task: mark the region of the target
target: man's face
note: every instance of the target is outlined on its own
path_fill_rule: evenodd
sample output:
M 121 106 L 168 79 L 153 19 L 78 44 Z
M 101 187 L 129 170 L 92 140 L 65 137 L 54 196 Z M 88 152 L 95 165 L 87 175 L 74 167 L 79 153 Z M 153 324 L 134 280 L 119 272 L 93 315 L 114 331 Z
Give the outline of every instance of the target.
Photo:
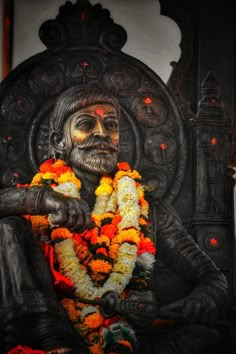
M 81 109 L 69 116 L 66 124 L 65 129 L 69 129 L 69 133 L 72 141 L 72 150 L 69 159 L 70 165 L 76 169 L 80 169 L 99 174 L 110 173 L 116 166 L 118 154 L 119 134 L 119 120 L 116 112 L 114 108 L 111 104 L 94 104 Z

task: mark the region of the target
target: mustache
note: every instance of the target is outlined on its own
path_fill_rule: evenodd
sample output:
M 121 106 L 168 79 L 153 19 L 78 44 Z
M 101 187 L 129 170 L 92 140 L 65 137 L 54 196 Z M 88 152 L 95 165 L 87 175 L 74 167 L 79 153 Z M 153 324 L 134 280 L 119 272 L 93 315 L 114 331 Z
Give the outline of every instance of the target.
M 115 145 L 110 141 L 99 137 L 93 137 L 89 138 L 84 142 L 76 145 L 76 148 L 79 149 L 99 149 L 110 150 L 116 152 L 118 151 L 118 147 Z

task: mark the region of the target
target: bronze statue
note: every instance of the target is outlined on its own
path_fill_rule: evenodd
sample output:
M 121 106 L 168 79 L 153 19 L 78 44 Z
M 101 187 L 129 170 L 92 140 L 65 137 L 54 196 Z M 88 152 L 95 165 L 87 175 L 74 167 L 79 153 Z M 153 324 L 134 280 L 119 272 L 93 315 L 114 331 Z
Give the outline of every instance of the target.
M 113 173 L 117 164 L 119 145 L 119 124 L 120 112 L 118 103 L 114 97 L 102 89 L 92 88 L 82 88 L 74 86 L 62 93 L 55 106 L 51 123 L 50 141 L 53 156 L 67 162 L 76 177 L 82 181 L 80 199 L 69 196 L 55 188 L 38 186 L 2 189 L 0 193 L 1 263 L 1 335 L 5 349 L 1 353 L 6 353 L 19 344 L 52 353 L 88 353 L 83 337 L 75 329 L 60 302 L 63 297 L 63 290 L 55 291 L 48 265 L 40 249 L 38 240 L 33 236 L 30 223 L 21 215 L 50 215 L 51 226 L 64 227 L 80 234 L 93 227 L 91 212 L 95 202 L 94 192 L 98 185 L 101 177 Z M 158 293 L 155 294 L 155 281 L 140 291 L 136 282 L 133 290 L 131 285 L 127 298 L 119 299 L 116 292 L 111 289 L 100 297 L 78 299 L 90 305 L 86 307 L 84 318 L 95 305 L 107 319 L 118 314 L 127 321 L 117 327 L 113 326 L 112 336 L 118 338 L 125 345 L 115 344 L 107 344 L 104 353 L 131 353 L 134 347 L 136 353 L 158 354 L 179 353 L 207 353 L 219 343 L 219 334 L 215 326 L 217 320 L 221 318 L 227 303 L 227 282 L 224 276 L 207 255 L 203 253 L 183 227 L 178 216 L 172 207 L 167 205 L 153 205 L 150 197 L 150 216 L 152 232 L 156 237 L 157 259 L 166 264 L 188 283 L 191 290 L 184 298 L 173 303 L 164 305 L 158 303 Z M 169 320 L 166 330 L 158 330 L 158 316 Z M 133 342 L 132 349 L 123 334 L 128 333 Z M 158 261 L 152 271 L 153 280 L 158 273 Z M 55 241 L 59 253 L 61 238 Z M 106 252 L 104 243 L 99 252 Z M 69 292 L 68 299 L 73 299 L 73 292 Z M 104 280 L 97 280 L 97 284 L 104 284 Z M 46 238 L 45 243 L 50 244 L 51 240 Z M 94 312 L 99 317 L 99 310 Z M 136 341 L 135 332 L 137 336 L 139 345 Z

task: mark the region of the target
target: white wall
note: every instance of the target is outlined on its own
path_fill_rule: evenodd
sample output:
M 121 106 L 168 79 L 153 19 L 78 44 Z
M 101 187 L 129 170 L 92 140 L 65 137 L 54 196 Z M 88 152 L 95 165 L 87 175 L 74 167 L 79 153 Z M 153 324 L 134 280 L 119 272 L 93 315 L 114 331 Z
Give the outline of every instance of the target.
M 138 58 L 149 66 L 166 82 L 171 72 L 171 67 L 169 63 L 172 61 L 178 61 L 180 54 L 180 50 L 179 45 L 181 37 L 180 30 L 174 21 L 169 18 L 160 15 L 160 5 L 158 0 L 90 0 L 91 4 L 101 3 L 104 8 L 108 8 L 114 21 L 124 27 L 128 34 L 128 40 L 123 51 L 133 56 Z M 15 12 L 13 43 L 13 67 L 14 67 L 29 57 L 44 50 L 45 46 L 41 42 L 38 36 L 38 30 L 40 26 L 45 20 L 54 18 L 58 13 L 59 6 L 65 4 L 65 0 L 42 0 L 38 1 L 26 0 L 17 0 L 15 3 L 14 14 Z M 77 2 L 73 0 L 72 3 Z
M 3 40 L 2 42 L 3 34 L 3 0 L 0 0 L 0 80 L 1 82 L 2 74 L 2 50 L 3 42 L 2 44 Z

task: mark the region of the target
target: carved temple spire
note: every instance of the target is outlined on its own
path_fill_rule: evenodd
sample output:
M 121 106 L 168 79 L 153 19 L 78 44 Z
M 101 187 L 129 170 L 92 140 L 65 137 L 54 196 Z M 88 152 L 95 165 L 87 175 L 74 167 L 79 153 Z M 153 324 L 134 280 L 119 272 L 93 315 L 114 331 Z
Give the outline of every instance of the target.
M 220 94 L 220 86 L 213 72 L 208 72 L 201 85 L 201 95 L 202 97 L 200 101 L 199 101 L 197 113 L 196 117 L 201 119 L 203 118 L 208 120 L 215 119 L 223 119 L 224 117 L 224 107 Z

